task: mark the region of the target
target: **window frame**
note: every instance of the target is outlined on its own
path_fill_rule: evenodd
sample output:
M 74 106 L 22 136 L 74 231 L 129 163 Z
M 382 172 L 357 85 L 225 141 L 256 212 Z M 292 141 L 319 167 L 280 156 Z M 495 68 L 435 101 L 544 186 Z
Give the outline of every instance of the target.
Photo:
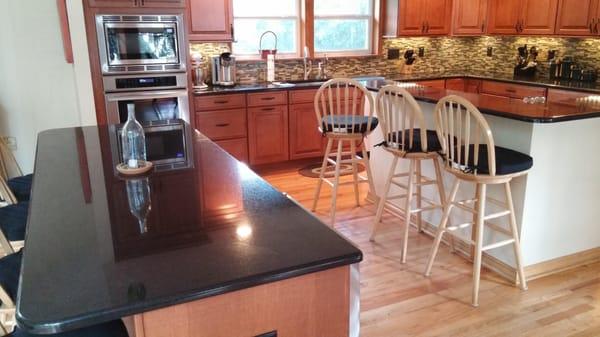
M 306 0 L 294 0 L 296 7 L 296 16 L 236 16 L 235 11 L 232 9 L 232 24 L 235 28 L 235 19 L 266 20 L 288 20 L 293 19 L 295 20 L 296 28 L 295 41 L 297 50 L 292 53 L 277 53 L 276 58 L 279 59 L 292 59 L 301 57 L 301 53 L 303 49 L 303 36 L 305 35 L 303 21 L 303 2 Z M 262 60 L 258 50 L 259 46 L 258 46 L 255 54 L 236 54 L 234 50 L 235 38 L 234 36 L 234 40 L 231 44 L 231 50 L 234 56 L 239 60 Z
M 312 36 L 313 53 L 314 57 L 324 57 L 325 55 L 333 57 L 354 56 L 362 56 L 374 54 L 374 41 L 376 40 L 375 33 L 375 12 L 376 8 L 375 4 L 375 0 L 369 0 L 369 14 L 365 15 L 317 15 L 314 10 L 314 2 L 319 0 L 313 0 L 313 15 L 312 19 L 313 23 L 313 28 L 316 24 L 316 20 L 320 19 L 339 20 L 368 20 L 368 48 L 359 50 L 355 49 L 330 51 L 318 51 L 316 50 L 314 29 Z

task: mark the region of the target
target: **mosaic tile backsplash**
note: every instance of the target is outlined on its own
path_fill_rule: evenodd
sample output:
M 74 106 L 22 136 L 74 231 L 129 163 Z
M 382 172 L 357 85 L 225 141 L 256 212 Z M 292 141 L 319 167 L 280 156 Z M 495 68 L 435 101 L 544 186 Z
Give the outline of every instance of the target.
M 538 63 L 538 77 L 548 77 L 547 50 L 557 50 L 558 57 L 573 56 L 578 64 L 584 69 L 600 69 L 600 39 L 586 38 L 526 37 L 498 36 L 484 36 L 479 37 L 421 37 L 388 39 L 384 40 L 384 52 L 382 56 L 336 58 L 331 58 L 327 69 L 329 77 L 336 77 L 366 75 L 386 75 L 414 73 L 418 74 L 457 73 L 483 74 L 488 73 L 512 74 L 517 55 L 517 48 L 523 45 L 536 46 L 539 52 Z M 266 77 L 266 63 L 259 61 L 237 61 L 237 79 L 239 83 L 265 82 Z M 303 79 L 303 64 L 302 60 L 276 60 L 276 79 L 281 81 Z M 209 57 L 230 50 L 227 43 L 197 43 L 191 45 L 191 52 L 202 55 L 207 64 Z M 425 48 L 424 57 L 417 57 L 417 61 L 411 66 L 406 66 L 402 55 L 408 49 L 415 49 L 415 54 L 420 46 Z M 387 51 L 390 47 L 400 49 L 400 59 L 387 60 Z M 486 53 L 488 47 L 493 47 L 493 55 L 489 58 Z M 315 76 L 318 59 L 313 61 L 315 65 L 310 76 Z

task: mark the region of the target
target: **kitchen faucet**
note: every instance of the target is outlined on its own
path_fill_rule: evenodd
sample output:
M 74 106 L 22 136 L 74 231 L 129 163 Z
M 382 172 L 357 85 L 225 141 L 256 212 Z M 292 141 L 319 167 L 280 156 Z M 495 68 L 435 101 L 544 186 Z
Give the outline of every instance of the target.
M 303 66 L 304 64 L 304 80 L 308 80 L 309 77 L 312 70 L 312 60 L 309 60 L 309 50 L 307 46 L 305 46 L 304 49 Z

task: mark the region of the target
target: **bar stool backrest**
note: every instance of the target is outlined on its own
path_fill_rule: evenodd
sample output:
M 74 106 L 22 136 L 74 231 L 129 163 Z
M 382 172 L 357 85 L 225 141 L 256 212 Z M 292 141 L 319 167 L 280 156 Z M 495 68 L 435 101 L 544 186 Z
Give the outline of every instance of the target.
M 14 194 L 9 187 L 3 177 L 0 176 L 0 199 L 1 199 L 5 202 L 10 205 L 12 204 L 16 204 L 18 202 Z
M 420 143 L 423 152 L 427 152 L 428 145 L 426 127 L 424 117 L 420 107 L 412 95 L 406 90 L 394 85 L 387 85 L 380 89 L 376 99 L 377 109 L 377 114 L 385 142 L 384 145 L 391 150 L 396 151 L 401 155 L 405 154 L 414 146 L 414 133 L 415 129 L 420 129 Z
M 6 180 L 10 178 L 21 176 L 23 175 L 22 171 L 16 160 L 12 152 L 8 147 L 2 137 L 0 137 L 0 177 Z
M 314 105 L 318 123 L 323 133 L 328 133 L 338 135 L 342 135 L 363 134 L 355 127 L 357 122 L 359 125 L 361 120 L 366 117 L 367 121 L 364 134 L 370 133 L 372 123 L 374 118 L 373 113 L 374 108 L 373 103 L 373 99 L 368 90 L 356 80 L 345 78 L 339 78 L 327 81 L 320 87 L 315 96 Z M 335 121 L 333 130 L 327 130 L 325 121 Z M 368 104 L 369 108 L 368 114 L 365 115 L 365 104 Z
M 469 101 L 461 97 L 455 95 L 451 95 L 441 99 L 437 104 L 435 110 L 435 117 L 436 131 L 442 147 L 442 154 L 447 168 L 458 173 L 466 173 L 478 175 L 477 168 L 481 161 L 479 157 L 479 152 L 482 147 L 487 147 L 487 155 L 488 171 L 490 176 L 496 176 L 495 145 L 491 130 L 487 122 L 479 110 Z M 473 146 L 473 151 L 469 151 L 470 146 Z
M 0 321 L 0 332 L 5 334 L 12 330 L 14 326 L 14 322 L 15 308 L 14 300 L 10 297 L 2 285 L 0 285 L 0 318 L 3 318 Z

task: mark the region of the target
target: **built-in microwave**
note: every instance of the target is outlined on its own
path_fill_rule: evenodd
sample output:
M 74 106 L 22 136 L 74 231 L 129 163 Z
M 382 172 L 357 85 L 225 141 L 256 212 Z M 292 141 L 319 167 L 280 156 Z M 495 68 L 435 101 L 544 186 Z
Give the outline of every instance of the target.
M 186 71 L 186 58 L 183 19 L 181 15 L 96 15 L 96 25 L 101 64 L 103 74 L 110 74 L 140 72 L 169 72 Z
M 178 89 L 174 90 L 163 90 L 136 92 L 127 92 L 111 93 L 105 94 L 107 120 L 108 124 L 120 124 L 126 122 L 128 117 L 127 108 L 127 104 L 134 104 L 136 117 L 139 122 L 143 123 L 181 119 L 189 123 L 190 119 L 188 93 L 187 89 Z

